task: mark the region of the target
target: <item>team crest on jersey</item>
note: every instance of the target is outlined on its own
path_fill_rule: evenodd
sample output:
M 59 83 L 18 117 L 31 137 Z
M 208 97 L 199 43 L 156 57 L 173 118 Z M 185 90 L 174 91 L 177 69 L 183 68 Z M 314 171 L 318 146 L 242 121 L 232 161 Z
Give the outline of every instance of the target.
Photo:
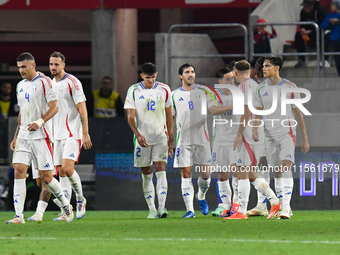
M 198 98 L 200 98 L 200 93 L 196 93 L 196 98 L 200 99 Z
M 34 84 L 32 90 L 34 93 L 37 89 L 37 85 L 35 84 Z
M 162 99 L 161 94 L 162 93 L 157 93 L 156 97 L 157 95 L 157 100 L 161 100 Z
M 62 91 L 63 93 L 63 85 L 61 85 L 59 89 L 60 94 Z

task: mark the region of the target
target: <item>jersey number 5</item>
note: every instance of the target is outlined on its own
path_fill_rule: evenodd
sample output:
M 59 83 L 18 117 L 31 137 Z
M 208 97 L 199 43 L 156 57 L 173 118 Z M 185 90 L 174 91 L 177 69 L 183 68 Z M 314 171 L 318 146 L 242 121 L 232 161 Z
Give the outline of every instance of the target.
M 148 101 L 147 104 L 148 111 L 151 111 L 149 110 L 154 111 L 155 110 L 154 105 L 155 107 L 155 101 Z

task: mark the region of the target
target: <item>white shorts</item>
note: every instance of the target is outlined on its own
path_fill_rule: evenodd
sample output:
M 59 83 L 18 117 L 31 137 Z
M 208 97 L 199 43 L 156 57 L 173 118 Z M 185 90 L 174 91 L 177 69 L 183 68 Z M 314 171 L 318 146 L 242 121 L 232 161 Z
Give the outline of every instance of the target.
M 264 143 L 258 145 L 260 152 L 260 157 L 266 157 L 266 149 Z
M 40 178 L 40 173 L 38 169 L 38 167 L 37 169 L 32 161 L 31 167 L 32 171 L 32 178 L 35 179 Z M 58 171 L 57 172 L 57 167 L 55 166 L 52 172 L 53 176 L 53 177 L 57 177 Z
M 81 140 L 80 139 L 78 140 L 73 137 L 69 137 L 69 138 L 61 140 L 55 140 L 54 147 L 54 163 L 57 167 L 58 166 L 62 165 L 62 159 L 70 159 L 76 162 L 78 162 L 79 157 L 82 144 Z
M 153 164 L 153 162 L 159 162 L 161 161 L 166 163 L 167 162 L 168 154 L 168 146 L 166 141 L 160 144 L 149 145 L 146 147 L 141 147 L 137 141 L 135 142 L 134 155 L 134 166 L 137 167 L 147 167 Z
M 242 143 L 241 141 L 240 148 L 236 149 L 237 153 L 237 166 L 257 166 L 259 162 L 261 151 L 262 153 L 263 148 L 263 144 L 248 144 L 244 138 Z
M 268 139 L 265 137 L 266 154 L 268 165 L 269 166 L 280 166 L 282 160 L 288 160 L 292 162 L 293 163 L 295 163 L 295 136 L 293 137 L 288 133 L 279 138 L 272 139 Z
M 174 168 L 189 167 L 195 165 L 211 165 L 212 160 L 211 159 L 211 154 L 210 143 L 208 142 L 200 145 L 181 145 L 176 148 L 175 155 L 174 164 Z
M 38 170 L 54 170 L 53 157 L 53 153 L 51 144 L 48 138 L 43 139 L 39 139 L 29 140 L 17 138 L 16 142 L 15 151 L 14 149 L 12 164 L 19 163 L 29 166 L 33 163 Z
M 214 144 L 213 146 L 212 155 L 212 160 L 213 164 L 215 167 L 220 166 L 222 169 L 223 167 L 227 168 L 230 166 L 228 165 L 235 164 L 237 161 L 237 155 L 236 150 L 233 150 L 233 145 L 229 146 L 225 146 L 217 145 Z

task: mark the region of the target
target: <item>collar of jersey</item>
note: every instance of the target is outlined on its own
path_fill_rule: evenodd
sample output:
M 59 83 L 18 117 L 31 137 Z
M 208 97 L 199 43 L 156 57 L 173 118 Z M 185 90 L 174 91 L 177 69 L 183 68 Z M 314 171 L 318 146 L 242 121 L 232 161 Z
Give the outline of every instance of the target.
M 140 83 L 139 81 L 139 85 L 143 88 L 141 89 L 148 89 L 143 85 L 142 81 Z M 158 82 L 156 81 L 154 86 L 152 86 L 154 87 L 150 89 L 156 89 L 158 85 Z
M 39 78 L 41 75 L 40 73 L 36 75 L 31 81 L 32 82 Z M 27 79 L 23 80 L 26 82 L 27 82 Z
M 179 90 L 185 92 L 189 92 L 197 88 L 197 84 L 194 84 L 194 87 L 189 91 L 184 90 L 181 86 L 179 89 Z
M 276 86 L 282 86 L 285 82 L 286 81 L 285 78 L 282 78 L 282 81 Z M 270 85 L 269 80 L 268 78 L 267 81 L 268 86 L 271 86 L 273 85 Z
M 67 72 L 65 75 L 59 82 L 64 80 L 65 79 L 66 79 L 69 74 Z

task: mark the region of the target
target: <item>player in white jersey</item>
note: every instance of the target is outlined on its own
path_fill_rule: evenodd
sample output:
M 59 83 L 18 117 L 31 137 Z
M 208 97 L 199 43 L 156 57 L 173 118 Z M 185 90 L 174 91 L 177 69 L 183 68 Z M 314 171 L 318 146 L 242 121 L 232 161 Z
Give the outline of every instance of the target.
M 134 167 L 141 167 L 143 181 L 142 185 L 145 199 L 149 208 L 149 214 L 147 218 L 165 218 L 169 216 L 165 206 L 168 185 L 165 171 L 168 155 L 172 157 L 173 147 L 173 125 L 171 95 L 171 91 L 168 85 L 156 81 L 157 75 L 156 66 L 151 63 L 145 63 L 142 67 L 141 77 L 143 81 L 133 85 L 128 90 L 124 108 L 127 109 L 128 123 L 134 134 Z M 154 163 L 157 180 L 158 213 L 155 206 L 155 191 L 153 183 L 153 171 L 152 166 Z
M 212 161 L 214 166 L 214 170 L 218 173 L 218 180 L 217 184 L 219 205 L 211 214 L 214 216 L 226 217 L 231 214 L 232 208 L 236 213 L 238 209 L 238 196 L 237 185 L 236 164 L 236 151 L 233 150 L 233 143 L 236 137 L 238 128 L 237 124 L 231 125 L 232 122 L 239 123 L 239 116 L 231 114 L 233 109 L 232 102 L 233 102 L 231 92 L 228 88 L 220 88 L 215 90 L 219 96 L 219 100 L 215 94 L 215 101 L 211 97 L 208 101 L 209 112 L 214 116 L 212 150 Z M 234 85 L 234 76 L 232 70 L 227 67 L 219 69 L 216 74 L 219 84 L 230 84 Z M 234 195 L 233 196 L 233 202 L 231 202 L 231 190 L 229 182 L 230 172 L 232 172 L 232 179 Z
M 202 107 L 207 107 L 202 103 L 208 99 L 213 93 L 205 86 L 195 84 L 195 67 L 191 64 L 183 64 L 179 69 L 179 76 L 183 85 L 172 93 L 173 109 L 173 114 L 176 118 L 177 133 L 176 146 L 174 165 L 175 168 L 181 168 L 181 186 L 183 199 L 188 212 L 182 218 L 191 218 L 195 217 L 193 204 L 194 190 L 191 174 L 191 166 L 195 165 L 195 171 L 199 171 L 198 186 L 198 193 L 195 195 L 199 203 L 201 212 L 206 216 L 209 212 L 209 208 L 205 198 L 206 193 L 209 188 L 211 179 L 210 178 L 211 153 L 207 125 L 207 115 L 202 114 Z
M 80 178 L 78 174 L 74 169 L 74 165 L 78 160 L 82 144 L 85 149 L 90 149 L 92 145 L 88 130 L 88 122 L 86 105 L 85 103 L 86 99 L 83 91 L 81 82 L 74 76 L 65 72 L 65 56 L 59 52 L 53 52 L 50 57 L 49 64 L 51 73 L 54 77 L 53 81 L 54 83 L 59 104 L 59 109 L 53 120 L 55 145 L 54 143 L 54 164 L 58 167 L 60 184 L 64 194 L 69 201 L 71 200 L 71 186 L 76 194 L 76 215 L 77 219 L 81 219 L 84 215 L 86 211 L 86 200 L 83 195 L 82 187 Z M 46 201 L 39 200 L 36 212 L 29 220 L 42 220 L 42 213 L 47 206 Z M 54 220 L 66 220 L 62 215 Z M 41 191 L 44 192 L 44 186 Z
M 13 140 L 10 146 L 14 151 L 13 158 L 13 166 L 15 170 L 15 176 L 13 194 L 14 202 L 14 206 L 16 214 L 12 220 L 5 221 L 5 223 L 25 223 L 23 212 L 26 193 L 26 174 L 29 166 L 32 160 L 39 170 L 42 182 L 45 183 L 53 194 L 61 203 L 64 216 L 67 222 L 73 222 L 73 213 L 72 208 L 63 193 L 59 182 L 53 178 L 52 171 L 54 167 L 53 160 L 51 143 L 50 142 L 52 132 L 51 119 L 58 111 L 57 97 L 54 88 L 50 79 L 42 74 L 38 74 L 35 69 L 36 66 L 34 58 L 30 53 L 24 52 L 17 59 L 17 66 L 23 80 L 18 83 L 17 88 L 17 98 L 20 109 L 18 117 L 18 126 Z
M 294 105 L 287 105 L 286 110 L 286 114 L 282 115 L 281 103 L 278 103 L 275 111 L 269 115 L 264 115 L 264 125 L 265 143 L 268 163 L 270 167 L 278 167 L 278 171 L 274 171 L 275 188 L 282 205 L 279 215 L 280 219 L 289 219 L 291 214 L 290 202 L 292 194 L 294 182 L 291 171 L 291 167 L 294 162 L 296 125 L 296 122 L 301 132 L 303 138 L 301 148 L 304 154 L 309 151 L 309 143 L 305 124 L 303 116 L 299 108 Z M 281 90 L 285 88 L 292 89 L 296 88 L 295 84 L 285 79 L 280 77 L 279 72 L 283 64 L 283 58 L 273 55 L 265 58 L 263 66 L 263 71 L 264 77 L 268 79 L 263 82 L 258 88 L 256 94 L 256 100 L 255 105 L 258 110 L 267 110 L 272 107 L 273 93 L 273 88 L 276 88 L 278 92 L 278 102 L 281 102 Z M 292 91 L 285 96 L 290 99 L 299 98 L 299 93 Z M 257 128 L 253 128 L 253 138 L 256 142 L 258 138 Z M 258 120 L 262 116 L 256 116 Z
M 240 124 L 238 128 L 237 135 L 233 145 L 237 152 L 237 161 L 238 171 L 237 175 L 238 179 L 239 208 L 238 212 L 225 219 L 247 219 L 247 214 L 246 214 L 250 190 L 250 180 L 256 190 L 257 190 L 264 194 L 272 205 L 268 219 L 274 217 L 280 208 L 280 202 L 268 184 L 263 178 L 259 178 L 256 169 L 259 159 L 261 151 L 261 142 L 263 145 L 263 136 L 259 136 L 259 140 L 255 142 L 252 138 L 252 130 L 248 122 L 255 117 L 249 110 L 248 103 L 248 91 L 251 91 L 252 100 L 254 96 L 256 87 L 258 86 L 256 82 L 250 78 L 250 65 L 247 61 L 243 60 L 235 63 L 235 68 L 234 72 L 236 80 L 240 85 L 239 87 L 243 93 L 244 101 L 244 113 L 240 118 Z

